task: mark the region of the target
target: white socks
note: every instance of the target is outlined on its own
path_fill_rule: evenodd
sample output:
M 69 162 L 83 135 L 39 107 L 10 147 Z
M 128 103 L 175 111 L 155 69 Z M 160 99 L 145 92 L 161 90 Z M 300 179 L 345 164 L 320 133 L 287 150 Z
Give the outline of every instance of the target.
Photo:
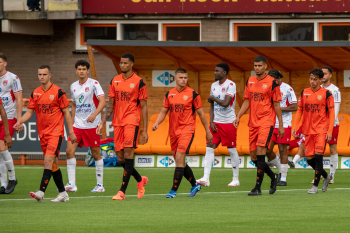
M 95 162 L 96 170 L 96 174 L 97 184 L 101 185 L 102 187 L 103 185 L 103 167 L 104 163 L 102 157 L 100 160 L 96 161 Z
M 239 172 L 239 156 L 237 152 L 236 148 L 228 148 L 229 154 L 230 154 L 232 167 L 233 173 L 233 178 L 237 180 L 238 180 Z
M 281 164 L 279 159 L 277 155 L 276 158 L 270 161 L 270 163 L 274 165 L 279 171 L 279 173 L 282 173 Z
M 69 182 L 71 185 L 75 186 L 75 179 L 76 163 L 76 158 L 71 158 L 73 159 L 67 159 L 67 170 Z
M 293 163 L 296 164 L 297 164 L 297 163 L 300 159 L 301 158 L 300 155 L 296 154 L 293 159 Z
M 336 155 L 331 155 L 330 158 L 330 172 L 333 176 L 334 179 L 335 172 L 337 168 L 338 164 L 338 154 L 334 154 Z
M 1 184 L 0 187 L 2 187 L 6 188 L 8 183 L 7 178 L 7 169 L 4 163 L 2 156 L 0 156 L 0 180 Z
M 213 162 L 214 162 L 214 153 L 215 149 L 208 147 L 206 147 L 206 152 L 204 164 L 204 178 L 208 179 L 209 180 L 211 170 Z
M 288 169 L 288 164 L 281 164 L 281 181 L 287 182 L 286 181 L 286 180 Z
M 4 163 L 8 171 L 9 176 L 9 180 L 16 180 L 15 173 L 15 171 L 12 157 L 8 150 L 0 152 L 0 154 L 2 157 L 4 161 Z

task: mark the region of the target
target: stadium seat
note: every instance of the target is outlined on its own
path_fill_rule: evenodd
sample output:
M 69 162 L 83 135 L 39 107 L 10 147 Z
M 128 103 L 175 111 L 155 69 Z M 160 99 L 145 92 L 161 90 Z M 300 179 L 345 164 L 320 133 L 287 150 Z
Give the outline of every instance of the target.
M 248 155 L 250 154 L 249 145 L 249 128 L 248 126 L 249 114 L 245 114 L 241 117 L 237 130 L 237 150 L 240 155 Z
M 350 126 L 350 115 L 348 114 L 339 114 L 338 116 L 339 122 L 339 126 L 340 124 L 339 130 L 337 146 L 337 150 L 339 155 L 343 155 L 349 156 L 350 154 L 350 143 L 349 145 L 350 137 L 350 130 L 349 132 Z M 327 143 L 325 155 L 330 155 L 329 150 L 329 146 Z
M 159 114 L 155 114 L 153 115 L 152 115 L 149 121 L 147 132 L 149 137 L 149 139 L 147 143 L 143 145 L 139 145 L 137 149 L 135 149 L 135 154 L 152 154 L 152 146 L 156 148 L 156 145 L 163 145 L 163 146 L 167 144 L 167 141 L 169 129 L 169 119 L 168 114 L 166 117 L 163 122 L 159 126 L 157 130 L 155 131 L 152 130 L 152 126 L 153 126 L 157 119 Z

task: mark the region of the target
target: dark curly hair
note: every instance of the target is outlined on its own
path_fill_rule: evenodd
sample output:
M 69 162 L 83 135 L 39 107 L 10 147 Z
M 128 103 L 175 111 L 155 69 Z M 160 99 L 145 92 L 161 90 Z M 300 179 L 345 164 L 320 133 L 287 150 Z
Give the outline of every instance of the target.
M 284 78 L 283 77 L 283 75 L 279 72 L 281 71 L 275 70 L 270 70 L 268 73 L 268 75 L 276 79 Z
M 309 77 L 312 73 L 315 77 L 318 77 L 319 79 L 323 78 L 324 74 L 322 70 L 322 69 L 317 68 L 313 68 L 309 73 Z

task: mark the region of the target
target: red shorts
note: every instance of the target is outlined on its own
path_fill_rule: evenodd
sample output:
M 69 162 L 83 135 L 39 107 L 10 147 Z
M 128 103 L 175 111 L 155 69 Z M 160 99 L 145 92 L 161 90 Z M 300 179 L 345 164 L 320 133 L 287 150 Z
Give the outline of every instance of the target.
M 114 138 L 115 150 L 116 152 L 122 150 L 126 147 L 133 148 L 137 148 L 138 146 L 138 140 L 140 132 L 139 130 L 139 126 L 128 124 L 129 125 L 121 126 L 115 126 L 114 129 Z
M 291 140 L 289 146 L 289 150 L 291 150 L 295 148 L 300 146 L 300 144 L 305 143 L 305 138 L 303 135 L 301 138 L 293 140 Z
M 269 148 L 274 128 L 274 126 L 263 126 L 259 127 L 255 127 L 257 128 L 249 127 L 249 143 L 250 151 L 255 151 L 257 148 L 257 146 L 261 146 L 267 148 Z
M 326 134 L 314 134 L 312 135 L 305 135 L 305 145 L 304 150 L 305 152 L 305 156 L 314 156 L 316 152 L 317 153 L 321 153 L 324 154 L 326 143 Z
M 55 157 L 59 157 L 60 153 L 60 148 L 62 144 L 63 138 L 63 136 L 51 136 L 47 135 L 42 138 L 40 138 L 40 142 L 44 157 L 47 154 L 57 156 Z
M 338 125 L 334 127 L 333 128 L 332 135 L 332 139 L 327 143 L 329 144 L 337 144 L 337 142 L 339 131 L 339 125 Z
M 221 143 L 222 146 L 230 147 L 235 148 L 236 146 L 236 138 L 237 130 L 233 125 L 232 123 L 213 123 L 215 124 L 217 128 L 217 132 L 213 132 L 210 126 L 209 128 L 213 136 L 213 139 L 211 143 L 218 145 Z
M 188 134 L 174 135 L 170 135 L 171 151 L 172 149 L 173 157 L 175 158 L 177 150 L 179 152 L 188 154 L 194 137 L 194 134 L 192 133 L 186 133 Z
M 291 129 L 289 126 L 288 128 L 284 128 L 285 132 L 285 136 L 281 139 L 279 135 L 278 134 L 278 128 L 276 128 L 274 129 L 271 141 L 276 143 L 279 144 L 290 144 L 291 133 Z
M 13 137 L 15 131 L 13 127 L 17 122 L 17 120 L 15 117 L 14 119 L 10 119 L 8 120 L 9 126 L 10 136 Z M 0 140 L 4 140 L 5 134 L 4 126 L 3 125 L 2 121 L 0 121 Z
M 82 147 L 83 145 L 86 147 L 99 147 L 100 145 L 100 135 L 96 134 L 96 128 L 86 129 L 81 129 L 74 127 L 73 126 L 74 133 L 77 138 L 77 142 L 79 147 Z M 68 136 L 68 141 L 72 141 L 71 140 Z

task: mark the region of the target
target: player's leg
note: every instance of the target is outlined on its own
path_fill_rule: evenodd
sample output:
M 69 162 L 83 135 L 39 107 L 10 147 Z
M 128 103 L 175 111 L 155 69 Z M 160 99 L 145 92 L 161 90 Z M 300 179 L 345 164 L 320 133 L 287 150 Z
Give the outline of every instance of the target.
M 337 144 L 329 144 L 330 148 L 330 172 L 332 176 L 332 180 L 330 182 L 332 185 L 334 182 L 334 177 L 338 164 L 338 157 L 337 148 Z
M 305 140 L 303 138 L 302 141 L 301 140 L 299 144 L 298 142 L 298 151 L 296 155 L 294 156 L 293 161 L 294 164 L 297 164 L 300 159 L 305 156 L 304 151 L 305 144 Z
M 281 167 L 281 163 L 279 157 L 275 154 L 273 150 L 275 145 L 275 140 L 273 141 L 271 141 L 269 149 L 267 149 L 266 155 L 268 158 L 270 162 L 266 163 L 269 165 L 271 164 L 274 165 L 278 170 L 280 174 L 282 172 Z M 273 135 L 273 138 L 277 139 L 276 133 L 275 135 L 274 133 L 275 137 Z
M 288 167 L 288 163 L 287 146 L 289 145 L 280 143 L 278 145 L 280 154 L 281 156 L 281 178 L 277 185 L 280 186 L 287 186 L 286 178 L 287 178 Z
M 58 160 L 59 152 L 57 156 L 56 154 L 56 157 L 52 167 L 52 176 L 59 192 L 58 196 L 54 199 L 50 201 L 53 202 L 64 202 L 69 201 L 69 197 L 65 189 L 65 187 L 63 181 L 63 177 L 60 169 L 58 166 Z
M 67 169 L 68 179 L 68 183 L 65 187 L 65 190 L 68 192 L 75 192 L 77 191 L 76 180 L 76 163 L 75 152 L 79 144 L 80 143 L 72 143 L 69 139 L 67 142 L 66 154 L 67 156 Z
M 1 181 L 0 190 L 0 194 L 4 194 L 8 183 L 7 178 L 7 169 L 4 163 L 2 156 L 0 156 L 0 183 Z
M 95 161 L 96 171 L 96 177 L 97 183 L 96 187 L 90 192 L 104 192 L 105 190 L 103 184 L 103 167 L 104 163 L 100 152 L 100 147 L 90 147 L 91 153 Z
M 206 149 L 206 153 L 204 159 L 204 176 L 198 180 L 197 181 L 200 185 L 205 186 L 209 186 L 210 184 L 210 175 L 213 163 L 214 163 L 214 159 L 215 155 L 214 153 L 217 146 L 217 144 L 213 143 L 207 143 Z
M 182 179 L 184 175 L 184 167 L 186 166 L 185 159 L 185 153 L 176 151 L 176 148 L 175 151 L 173 150 L 173 154 L 175 158 L 175 163 L 176 165 L 173 178 L 173 183 L 172 187 L 170 191 L 166 196 L 166 198 L 175 198 L 177 194 L 178 187 L 180 186 Z M 176 140 L 176 145 L 177 143 L 177 139 L 171 139 L 171 141 Z M 172 144 L 172 149 L 173 149 L 174 141 Z

